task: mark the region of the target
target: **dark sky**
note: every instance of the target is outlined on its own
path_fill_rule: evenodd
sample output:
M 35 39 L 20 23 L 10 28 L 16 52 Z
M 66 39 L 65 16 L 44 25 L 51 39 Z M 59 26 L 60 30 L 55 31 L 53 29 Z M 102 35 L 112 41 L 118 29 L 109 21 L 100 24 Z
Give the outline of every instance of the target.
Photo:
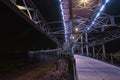
M 64 27 L 62 21 L 62 16 L 60 7 L 60 3 L 59 0 L 38 0 L 40 1 L 36 0 L 33 0 L 33 1 L 36 5 L 37 7 L 40 11 L 42 15 L 48 23 L 51 22 L 61 21 L 62 22 L 58 22 L 53 24 L 49 24 L 52 31 L 53 33 L 53 31 L 64 30 Z M 59 41 L 60 39 L 60 43 L 63 44 L 64 42 L 64 35 L 53 35 L 56 36 Z
M 120 0 L 110 0 L 106 6 L 105 10 L 105 14 L 106 13 L 113 15 L 120 15 Z
M 60 5 L 58 4 L 60 4 L 59 1 L 60 0 L 38 0 L 40 1 L 36 0 L 33 0 L 33 1 L 39 9 L 42 14 L 44 17 L 48 22 L 51 21 L 55 21 L 62 20 L 61 15 Z

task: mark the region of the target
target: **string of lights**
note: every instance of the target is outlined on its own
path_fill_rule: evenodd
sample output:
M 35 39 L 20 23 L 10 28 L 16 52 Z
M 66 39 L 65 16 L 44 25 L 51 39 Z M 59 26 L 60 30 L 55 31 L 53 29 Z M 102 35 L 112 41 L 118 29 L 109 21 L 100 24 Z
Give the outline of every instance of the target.
M 106 0 L 105 2 L 101 7 L 99 11 L 92 22 L 92 24 L 86 29 L 89 30 L 90 30 L 94 24 L 97 19 L 100 15 L 104 9 L 106 5 L 110 0 Z
M 64 18 L 65 14 L 64 16 L 64 11 L 62 3 L 62 0 L 59 0 L 60 4 L 60 6 L 62 17 L 64 28 L 64 33 L 67 34 L 68 32 L 67 31 L 67 27 L 65 21 L 65 16 Z M 65 41 L 67 41 L 67 35 L 65 35 Z

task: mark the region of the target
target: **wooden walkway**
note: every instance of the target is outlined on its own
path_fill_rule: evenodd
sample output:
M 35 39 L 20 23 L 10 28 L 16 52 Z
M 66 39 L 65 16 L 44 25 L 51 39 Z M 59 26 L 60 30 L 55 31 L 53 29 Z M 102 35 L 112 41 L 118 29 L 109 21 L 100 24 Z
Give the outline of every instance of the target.
M 76 68 L 78 80 L 120 80 L 120 68 L 109 64 L 105 63 L 101 61 L 100 61 L 90 58 L 78 55 L 74 55 L 74 57 L 76 61 Z

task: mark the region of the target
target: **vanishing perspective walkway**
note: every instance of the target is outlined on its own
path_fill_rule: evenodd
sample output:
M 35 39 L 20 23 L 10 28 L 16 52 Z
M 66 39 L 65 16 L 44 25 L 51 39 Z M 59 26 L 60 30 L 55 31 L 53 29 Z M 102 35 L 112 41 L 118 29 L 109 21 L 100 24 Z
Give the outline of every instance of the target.
M 78 55 L 74 55 L 74 57 L 76 61 L 76 68 L 78 80 L 120 80 L 120 68 L 109 64 L 104 62 L 100 61 L 90 58 Z

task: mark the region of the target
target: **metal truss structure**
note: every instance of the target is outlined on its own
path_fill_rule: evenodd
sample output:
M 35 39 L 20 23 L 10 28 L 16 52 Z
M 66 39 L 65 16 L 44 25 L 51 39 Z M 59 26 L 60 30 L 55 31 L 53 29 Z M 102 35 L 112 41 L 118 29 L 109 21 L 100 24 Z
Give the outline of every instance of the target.
M 120 27 L 120 24 L 116 22 L 116 18 L 120 18 L 120 15 L 114 16 L 108 14 L 102 13 L 101 14 L 98 18 L 97 17 L 95 21 L 94 19 L 94 21 L 90 26 L 90 28 L 96 29 L 96 30 L 100 28 L 102 31 L 106 30 L 107 28 L 115 26 L 113 27 Z
M 4 3 L 14 11 L 27 21 L 32 25 L 38 30 L 43 33 L 47 36 L 52 40 L 58 44 L 60 46 L 61 46 L 60 42 L 56 39 L 56 37 L 50 34 L 52 31 L 50 27 L 44 18 L 41 14 L 40 12 L 32 1 L 26 0 L 2 0 L 3 4 Z
M 98 19 L 93 23 L 95 24 L 91 24 L 92 26 L 91 25 L 91 30 L 79 30 L 81 31 L 77 34 L 83 35 L 82 34 L 86 33 L 90 36 L 88 40 L 90 42 L 95 43 L 93 45 L 97 44 L 95 45 L 97 45 L 101 43 L 101 44 L 104 43 L 108 42 L 109 41 L 113 40 L 117 38 L 119 38 L 120 28 L 119 30 L 120 26 L 119 23 L 115 23 L 115 17 L 118 18 L 120 18 L 120 16 L 110 16 L 110 14 L 108 18 L 107 16 L 109 15 L 102 17 L 98 17 Z M 99 35 L 94 35 L 97 34 L 98 34 L 99 32 Z M 80 37 L 79 38 L 80 40 Z
M 98 14 L 96 12 L 93 14 L 97 14 L 97 17 L 93 18 L 94 15 L 91 15 L 92 17 L 88 18 L 90 17 L 87 18 L 80 15 L 79 18 L 80 19 L 75 19 L 71 20 L 73 21 L 73 26 L 72 31 L 73 29 L 72 36 L 74 37 L 70 37 L 73 39 L 71 39 L 72 43 L 71 42 L 72 48 L 72 53 L 79 53 L 79 54 L 91 57 L 91 53 L 93 57 L 94 56 L 97 55 L 95 54 L 102 55 L 102 58 L 105 58 L 107 54 L 106 55 L 105 44 L 113 40 L 118 39 L 120 38 L 120 26 L 119 22 L 120 20 L 120 16 L 118 15 L 113 16 L 105 13 L 98 13 Z M 96 52 L 96 47 L 98 46 L 99 47 Z M 101 12 L 101 10 L 104 8 L 99 8 Z M 104 1 L 106 2 L 105 4 L 109 1 Z M 101 7 L 103 7 L 102 5 Z M 92 53 L 91 51 L 92 49 Z
M 70 53 L 72 54 L 77 53 L 81 53 L 81 55 L 85 55 L 90 57 L 92 52 L 92 54 L 92 58 L 93 57 L 100 52 L 104 59 L 106 56 L 105 47 L 105 43 L 109 42 L 116 39 L 120 38 L 120 15 L 114 16 L 104 13 L 102 13 L 102 11 L 105 5 L 103 7 L 102 4 L 106 4 L 109 0 L 104 1 L 102 0 L 60 0 L 60 4 L 63 17 L 64 30 L 59 30 L 59 29 L 55 31 L 51 31 L 50 27 L 43 17 L 42 16 L 40 12 L 37 8 L 33 3 L 32 1 L 26 0 L 1 0 L 5 3 L 11 3 L 7 6 L 9 6 L 13 9 L 24 18 L 33 25 L 39 30 L 42 32 L 43 32 L 57 43 L 60 44 L 60 43 L 56 38 L 52 38 L 56 36 L 55 35 L 60 36 L 63 38 L 64 38 L 63 33 L 65 36 L 65 43 L 61 46 L 63 47 L 58 47 L 57 49 L 53 50 L 45 50 L 37 51 L 34 53 L 39 53 L 37 52 L 44 53 L 50 52 L 61 53 Z M 89 48 L 93 48 L 91 53 L 89 49 Z M 96 46 L 101 46 L 97 49 L 96 50 Z M 61 21 L 57 21 L 55 22 L 52 23 L 61 22 L 63 21 Z M 101 13 L 97 13 L 99 9 Z M 51 24 L 50 22 L 49 24 Z M 97 50 L 97 54 L 96 52 Z M 31 51 L 30 53 L 32 53 Z M 101 7 L 103 8 L 100 8 Z
M 102 11 L 103 8 L 99 8 L 104 6 L 109 1 L 95 0 L 69 0 L 71 1 L 65 0 L 61 0 L 62 9 L 63 13 L 63 19 L 65 27 L 65 32 L 64 34 L 64 30 L 54 32 L 51 34 L 57 34 L 61 35 L 63 34 L 67 37 L 64 37 L 67 39 L 64 45 L 63 46 L 64 49 L 63 50 L 64 52 L 68 51 L 73 53 L 71 54 L 78 53 L 82 55 L 91 56 L 89 48 L 90 50 L 92 47 L 92 55 L 95 56 L 96 54 L 104 56 L 103 57 L 103 59 L 107 55 L 105 51 L 105 44 L 113 40 L 120 38 L 120 25 L 118 21 L 119 21 L 120 17 L 119 15 L 115 16 L 104 13 L 102 13 Z M 96 50 L 96 46 L 99 46 L 99 49 Z M 100 10 L 101 12 L 97 14 L 98 10 Z M 101 5 L 104 4 L 103 6 Z M 70 8 L 69 10 L 67 9 Z M 77 49 L 77 53 L 76 51 Z M 86 2 L 87 1 L 89 2 Z
M 50 28 L 46 21 L 45 20 L 42 16 L 40 12 L 37 8 L 33 3 L 32 1 L 26 0 L 18 0 L 20 1 L 16 0 L 9 0 L 18 8 L 26 15 L 28 15 L 26 16 L 30 19 L 36 24 L 45 32 L 48 34 L 49 34 L 50 30 Z

